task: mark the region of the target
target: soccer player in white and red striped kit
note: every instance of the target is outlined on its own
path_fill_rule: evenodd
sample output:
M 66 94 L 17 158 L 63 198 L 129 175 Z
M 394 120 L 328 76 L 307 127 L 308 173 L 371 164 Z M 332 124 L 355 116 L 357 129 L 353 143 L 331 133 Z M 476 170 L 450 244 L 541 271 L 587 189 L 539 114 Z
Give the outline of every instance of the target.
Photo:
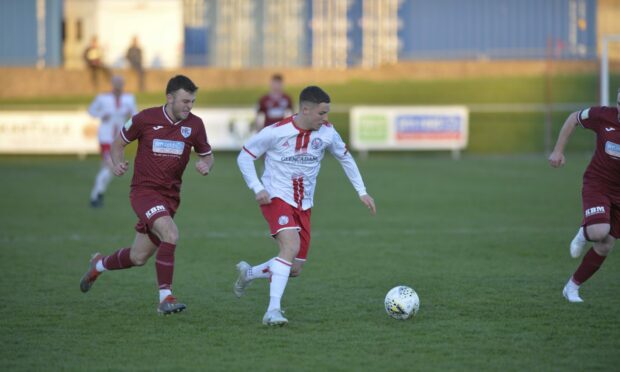
M 113 176 L 110 149 L 122 126 L 128 119 L 137 113 L 136 101 L 134 95 L 123 91 L 124 85 L 124 81 L 122 77 L 117 75 L 111 78 L 112 92 L 98 94 L 88 108 L 88 114 L 101 120 L 98 130 L 98 137 L 102 159 L 100 169 L 95 179 L 95 182 L 91 191 L 90 200 L 91 206 L 96 208 L 103 206 L 103 196 Z
M 117 176 L 122 176 L 128 169 L 129 164 L 124 158 L 124 149 L 131 142 L 137 139 L 138 145 L 129 201 L 139 220 L 135 226 L 136 234 L 131 247 L 122 248 L 107 256 L 96 253 L 91 257 L 89 268 L 80 281 L 81 292 L 88 292 L 98 278 L 104 271 L 125 269 L 144 265 L 152 255 L 156 253 L 155 265 L 159 290 L 159 304 L 156 311 L 165 315 L 183 311 L 187 305 L 178 302 L 172 294 L 172 285 L 174 266 L 174 257 L 179 235 L 177 226 L 173 219 L 180 202 L 182 176 L 189 160 L 192 149 L 200 156 L 194 167 L 202 175 L 209 175 L 214 161 L 204 124 L 201 119 L 190 112 L 194 104 L 197 87 L 190 79 L 182 75 L 177 75 L 169 80 L 166 90 L 166 105 L 145 109 L 131 118 L 124 126 L 112 146 L 113 173 Z
M 588 166 L 583 176 L 582 198 L 583 214 L 582 226 L 570 244 L 570 253 L 573 258 L 578 258 L 586 247 L 588 242 L 592 242 L 592 247 L 585 254 L 580 265 L 564 286 L 563 295 L 569 302 L 576 303 L 584 302 L 579 293 L 580 286 L 594 275 L 599 269 L 615 245 L 616 239 L 620 238 L 620 88 L 618 91 L 616 107 L 592 107 L 570 114 L 560 131 L 554 150 L 549 157 L 549 164 L 555 168 L 563 166 L 565 162 L 564 150 L 569 138 L 577 126 L 592 130 L 596 133 L 596 149 Z
M 262 320 L 265 325 L 283 325 L 288 323 L 281 309 L 281 301 L 289 276 L 298 276 L 307 257 L 310 241 L 310 218 L 314 192 L 322 158 L 326 149 L 340 162 L 346 174 L 359 196 L 362 203 L 367 206 L 372 214 L 376 213 L 375 201 L 367 192 L 357 165 L 335 128 L 326 120 L 330 107 L 330 97 L 318 86 L 310 86 L 301 91 L 299 113 L 267 127 L 250 138 L 238 156 L 238 164 L 247 185 L 255 193 L 255 197 L 270 228 L 271 234 L 278 244 L 280 254 L 259 265 L 252 267 L 243 260 L 236 265 L 239 275 L 234 287 L 234 292 L 239 298 L 243 295 L 246 287 L 253 280 L 260 278 L 270 278 L 270 303 Z M 260 180 L 257 175 L 254 161 L 265 154 L 265 170 Z

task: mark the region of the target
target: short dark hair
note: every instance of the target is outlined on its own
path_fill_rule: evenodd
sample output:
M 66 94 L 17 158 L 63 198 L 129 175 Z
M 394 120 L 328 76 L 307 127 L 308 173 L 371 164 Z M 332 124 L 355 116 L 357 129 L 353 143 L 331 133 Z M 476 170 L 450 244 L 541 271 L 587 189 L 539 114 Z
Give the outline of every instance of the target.
M 281 82 L 285 79 L 283 79 L 283 75 L 282 75 L 278 73 L 277 73 L 273 75 L 272 74 L 271 80 L 273 81 L 277 81 Z
M 187 76 L 181 75 L 176 75 L 170 79 L 167 85 L 166 90 L 166 94 L 171 94 L 181 89 L 182 89 L 190 93 L 195 93 L 198 88 Z
M 308 86 L 301 91 L 299 99 L 300 103 L 307 102 L 318 104 L 323 103 L 330 103 L 330 98 L 328 94 L 318 86 Z

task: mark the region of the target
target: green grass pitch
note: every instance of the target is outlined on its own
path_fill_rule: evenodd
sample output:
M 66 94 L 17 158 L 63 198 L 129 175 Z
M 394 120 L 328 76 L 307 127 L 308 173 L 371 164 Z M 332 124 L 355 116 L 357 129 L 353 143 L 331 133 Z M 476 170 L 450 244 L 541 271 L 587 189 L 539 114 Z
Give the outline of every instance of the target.
M 144 267 L 104 274 L 88 294 L 82 294 L 77 286 L 91 252 L 109 253 L 132 242 L 135 217 L 128 203 L 129 176 L 113 181 L 102 210 L 90 210 L 87 197 L 99 162 L 94 156 L 82 162 L 70 157 L 1 157 L 0 162 L 2 197 L 0 201 L 0 268 L 2 275 L 0 366 L 2 370 L 307 370 L 614 370 L 620 363 L 620 264 L 613 253 L 596 276 L 581 289 L 585 304 L 568 304 L 561 296 L 562 286 L 579 262 L 570 258 L 567 246 L 580 221 L 580 180 L 589 156 L 569 153 L 566 168 L 551 170 L 542 156 L 467 156 L 456 162 L 446 155 L 374 154 L 358 163 L 379 210 L 373 218 L 361 204 L 337 162 L 327 155 L 320 177 L 313 216 L 312 250 L 303 275 L 290 281 L 282 303 L 291 322 L 284 328 L 266 328 L 260 323 L 268 301 L 267 281 L 254 282 L 243 299 L 234 298 L 231 288 L 236 275 L 233 267 L 241 258 L 258 264 L 277 252 L 250 191 L 245 187 L 232 154 L 216 154 L 216 168 L 204 179 L 189 166 L 185 176 L 180 210 L 176 219 L 182 236 L 176 253 L 175 294 L 189 306 L 188 312 L 168 317 L 156 316 L 157 290 L 152 260 Z M 415 287 L 421 299 L 421 310 L 414 320 L 398 321 L 387 318 L 382 304 L 385 293 L 398 283 Z

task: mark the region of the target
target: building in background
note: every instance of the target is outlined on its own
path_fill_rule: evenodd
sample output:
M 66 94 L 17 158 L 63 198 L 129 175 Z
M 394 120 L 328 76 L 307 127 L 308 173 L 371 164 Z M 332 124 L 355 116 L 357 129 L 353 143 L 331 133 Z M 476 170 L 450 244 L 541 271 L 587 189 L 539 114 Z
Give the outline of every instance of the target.
M 602 35 L 620 34 L 620 2 L 616 0 L 291 0 L 1 0 L 0 5 L 0 65 L 84 67 L 81 55 L 91 37 L 97 34 L 104 50 L 105 62 L 111 67 L 125 67 L 124 55 L 132 38 L 137 35 L 143 47 L 145 68 L 173 68 L 181 66 L 211 66 L 225 68 L 286 68 L 290 67 L 343 68 L 358 66 L 368 68 L 410 60 L 543 59 L 552 56 L 557 59 L 590 60 L 598 58 Z M 620 45 L 610 44 L 610 58 L 620 60 Z
M 83 68 L 82 54 L 93 36 L 97 36 L 103 51 L 103 58 L 105 65 L 115 68 L 127 67 L 126 53 L 134 37 L 139 38 L 143 51 L 143 64 L 145 68 L 176 68 L 182 66 L 183 60 L 183 0 L 64 0 L 65 34 L 64 44 L 65 68 Z
M 351 66 L 373 67 L 409 60 L 458 59 L 545 59 L 552 51 L 554 58 L 571 59 L 593 59 L 597 57 L 597 0 L 349 0 L 185 0 L 186 14 L 196 8 L 203 9 L 204 27 L 198 32 L 192 28 L 191 37 L 186 39 L 186 50 L 202 50 L 206 54 L 200 59 L 209 65 L 234 68 L 312 66 L 318 68 L 345 68 Z M 598 0 L 608 8 L 613 6 L 613 0 Z M 606 23 L 617 28 L 610 18 Z
M 8 66 L 57 67 L 62 64 L 62 25 L 63 13 L 62 0 L 1 0 L 0 5 L 0 65 Z
M 582 59 L 591 59 L 596 57 L 596 0 L 471 0 L 467 1 L 453 0 L 406 0 L 399 11 L 399 16 L 403 21 L 403 28 L 398 32 L 402 47 L 399 54 L 399 59 L 542 59 L 547 57 L 549 46 L 553 49 L 555 58 Z

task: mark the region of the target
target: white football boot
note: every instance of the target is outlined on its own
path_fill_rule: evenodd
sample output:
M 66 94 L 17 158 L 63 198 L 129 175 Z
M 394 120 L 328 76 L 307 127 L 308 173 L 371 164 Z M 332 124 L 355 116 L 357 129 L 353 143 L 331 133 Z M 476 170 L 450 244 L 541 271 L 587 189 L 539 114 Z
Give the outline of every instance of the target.
M 247 270 L 251 269 L 251 265 L 244 261 L 240 261 L 236 266 L 239 273 L 238 277 L 233 287 L 233 292 L 238 298 L 242 297 L 244 293 L 246 288 L 252 281 L 247 279 Z
M 573 279 L 569 279 L 565 286 L 563 290 L 563 295 L 569 302 L 574 303 L 580 303 L 585 301 L 579 296 L 579 285 L 575 284 L 572 280 Z
M 274 309 L 266 312 L 263 318 L 263 323 L 264 325 L 273 326 L 282 326 L 287 325 L 288 321 L 283 315 L 283 311 L 280 309 Z
M 585 237 L 583 227 L 580 227 L 580 228 L 570 244 L 570 253 L 573 258 L 578 258 L 582 253 L 587 244 L 587 241 Z

